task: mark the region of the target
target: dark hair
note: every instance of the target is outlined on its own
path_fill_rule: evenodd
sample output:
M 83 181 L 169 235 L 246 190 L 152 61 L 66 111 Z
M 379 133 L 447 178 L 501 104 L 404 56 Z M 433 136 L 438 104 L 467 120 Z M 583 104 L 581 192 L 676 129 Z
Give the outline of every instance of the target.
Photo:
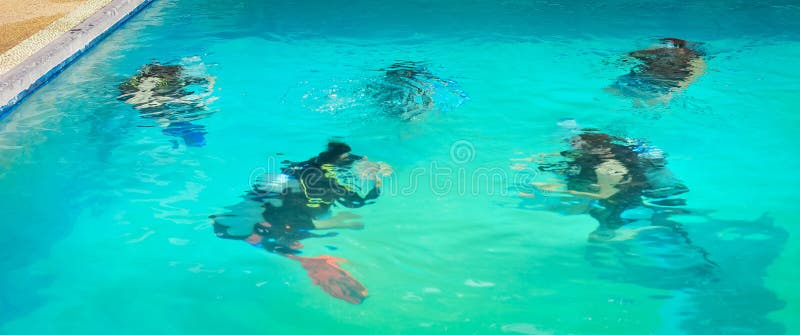
M 601 133 L 584 133 L 577 136 L 582 141 L 586 142 L 587 146 L 592 148 L 605 147 L 610 147 L 614 138 L 609 135 Z
M 316 162 L 320 164 L 328 164 L 335 163 L 339 158 L 343 154 L 351 152 L 351 147 L 345 143 L 339 142 L 329 142 L 327 146 L 327 150 L 319 154 L 316 159 Z

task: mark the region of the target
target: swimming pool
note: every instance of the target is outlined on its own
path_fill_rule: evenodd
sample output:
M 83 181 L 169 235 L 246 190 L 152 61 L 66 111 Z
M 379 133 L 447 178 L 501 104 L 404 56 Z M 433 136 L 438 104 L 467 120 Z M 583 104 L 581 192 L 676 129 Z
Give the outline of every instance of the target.
M 388 2 L 304 3 L 161 0 L 153 3 L 0 121 L 0 211 L 3 215 L 0 260 L 0 334 L 188 333 L 263 332 L 278 334 L 445 333 L 468 334 L 778 334 L 799 332 L 800 294 L 795 286 L 800 246 L 796 237 L 798 170 L 796 127 L 800 70 L 787 65 L 800 57 L 800 7 L 790 1 L 765 4 L 721 0 L 702 4 L 526 2 Z M 717 265 L 710 275 L 680 266 L 694 261 L 698 253 L 681 246 L 644 239 L 603 243 L 587 241 L 597 222 L 587 214 L 570 215 L 537 207 L 537 200 L 517 196 L 512 159 L 536 153 L 566 150 L 565 131 L 556 123 L 566 117 L 616 135 L 647 140 L 669 154 L 669 167 L 691 191 L 683 195 L 689 207 L 708 214 L 678 216 L 693 244 L 702 247 Z M 367 287 L 370 295 L 361 305 L 335 299 L 313 285 L 303 269 L 287 259 L 243 243 L 216 238 L 209 216 L 237 203 L 256 172 L 273 171 L 281 160 L 302 161 L 319 153 L 331 137 L 342 137 L 358 154 L 391 164 L 394 169 L 376 203 L 356 210 L 364 224 L 363 230 L 339 230 L 337 236 L 303 241 L 306 255 L 328 254 L 350 260 L 342 266 Z M 168 64 L 192 64 L 216 80 L 209 115 L 197 121 L 207 130 L 204 146 L 189 146 L 118 98 L 120 84 L 154 59 Z M 619 63 L 620 55 L 649 46 L 654 38 L 673 36 L 705 43 L 707 72 L 667 104 L 644 104 L 603 91 L 630 68 Z M 419 61 L 438 76 L 454 82 L 469 99 L 453 98 L 422 120 L 406 121 L 379 115 L 360 93 L 397 61 Z

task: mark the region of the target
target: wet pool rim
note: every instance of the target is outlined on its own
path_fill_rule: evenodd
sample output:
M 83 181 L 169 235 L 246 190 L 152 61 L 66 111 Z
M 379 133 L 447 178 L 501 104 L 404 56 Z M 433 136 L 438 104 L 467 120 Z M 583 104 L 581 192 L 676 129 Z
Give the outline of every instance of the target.
M 85 54 L 110 34 L 118 29 L 134 16 L 156 0 L 113 0 L 86 19 L 45 46 L 5 73 L 0 74 L 0 121 L 12 113 L 15 108 L 40 88 L 55 78 L 78 59 Z

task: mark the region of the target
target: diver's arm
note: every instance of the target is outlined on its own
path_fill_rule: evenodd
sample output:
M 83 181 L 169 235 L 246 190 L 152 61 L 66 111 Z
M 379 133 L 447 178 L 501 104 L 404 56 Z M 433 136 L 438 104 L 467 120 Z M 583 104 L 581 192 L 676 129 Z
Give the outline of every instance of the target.
M 555 184 L 535 182 L 531 184 L 541 191 L 543 191 L 555 193 L 575 195 L 588 197 L 596 199 L 602 199 L 607 197 L 600 192 L 596 193 L 590 192 L 586 192 L 571 190 L 564 190 L 558 189 L 566 185 L 555 183 Z
M 208 83 L 208 89 L 209 91 L 213 91 L 216 81 L 216 77 L 214 76 L 207 76 L 206 79 Z
M 612 195 L 617 192 L 600 192 L 596 193 L 571 190 L 564 190 L 552 189 L 547 186 L 538 186 L 537 184 L 537 188 L 544 191 L 556 193 L 567 194 L 586 197 L 594 199 L 607 199 Z
M 512 158 L 509 160 L 514 161 L 535 162 L 540 162 L 543 158 L 547 157 L 558 156 L 562 156 L 562 152 L 551 152 L 549 153 L 542 153 L 534 154 L 528 157 L 520 158 Z
M 583 196 L 598 199 L 607 199 L 621 191 L 617 186 L 630 183 L 632 179 L 629 177 L 624 180 L 620 180 L 606 173 L 595 171 L 599 182 L 595 184 L 599 189 L 598 193 L 569 190 L 566 192 L 573 195 Z
M 369 200 L 377 199 L 379 197 L 380 193 L 380 186 L 378 182 L 376 182 L 376 184 L 373 188 L 363 199 L 368 201 Z
M 572 190 L 567 189 L 563 190 L 557 189 L 565 185 L 561 184 L 534 183 L 532 183 L 537 189 L 548 192 L 564 194 L 568 194 L 578 196 L 586 197 L 594 199 L 606 199 L 610 197 L 619 192 L 619 190 L 615 188 L 601 187 L 599 192 L 588 192 Z
M 597 193 L 587 192 L 578 191 L 570 190 L 566 190 L 568 191 L 564 192 L 572 195 L 583 196 L 595 199 L 606 199 L 610 197 L 612 195 L 616 193 L 617 192 L 604 192 L 601 190 L 602 191 Z
M 705 60 L 701 57 L 697 57 L 690 61 L 689 66 L 690 75 L 686 78 L 678 83 L 679 87 L 684 89 L 689 86 L 689 84 L 693 82 L 698 78 L 704 74 L 707 67 Z

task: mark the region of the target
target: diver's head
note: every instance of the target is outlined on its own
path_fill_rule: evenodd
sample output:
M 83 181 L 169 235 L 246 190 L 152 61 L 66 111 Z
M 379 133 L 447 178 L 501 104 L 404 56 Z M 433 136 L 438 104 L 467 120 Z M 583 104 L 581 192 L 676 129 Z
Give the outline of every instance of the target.
M 399 69 L 401 70 L 396 70 L 394 74 L 399 77 L 408 78 L 412 78 L 416 75 L 416 71 L 415 71 L 411 69 Z
M 319 154 L 315 159 L 317 163 L 321 164 L 344 165 L 348 165 L 361 158 L 360 156 L 350 154 L 351 147 L 345 143 L 332 141 L 328 143 L 327 150 Z
M 387 77 L 394 78 L 404 78 L 408 79 L 413 78 L 426 73 L 427 71 L 424 66 L 416 62 L 410 61 L 402 61 L 394 63 L 387 68 L 385 74 Z
M 609 135 L 600 133 L 584 133 L 574 136 L 570 140 L 570 144 L 575 150 L 592 151 L 601 150 L 609 148 L 611 145 L 611 138 Z
M 660 42 L 665 43 L 671 47 L 680 48 L 685 48 L 687 45 L 687 41 L 682 39 L 674 38 L 669 37 L 671 38 L 663 38 L 659 40 Z
M 157 63 L 153 63 L 145 65 L 141 72 L 144 76 L 149 77 L 153 77 L 160 78 L 168 80 L 175 80 L 181 77 L 183 70 L 181 66 L 177 65 L 164 65 Z
M 585 142 L 579 134 L 578 136 L 571 137 L 569 141 L 571 147 L 575 149 L 580 150 L 586 147 L 587 145 L 586 140 Z
M 417 74 L 416 70 L 410 69 L 391 69 L 386 71 L 386 77 L 390 78 L 391 79 L 403 79 L 401 78 L 409 79 L 414 78 Z

